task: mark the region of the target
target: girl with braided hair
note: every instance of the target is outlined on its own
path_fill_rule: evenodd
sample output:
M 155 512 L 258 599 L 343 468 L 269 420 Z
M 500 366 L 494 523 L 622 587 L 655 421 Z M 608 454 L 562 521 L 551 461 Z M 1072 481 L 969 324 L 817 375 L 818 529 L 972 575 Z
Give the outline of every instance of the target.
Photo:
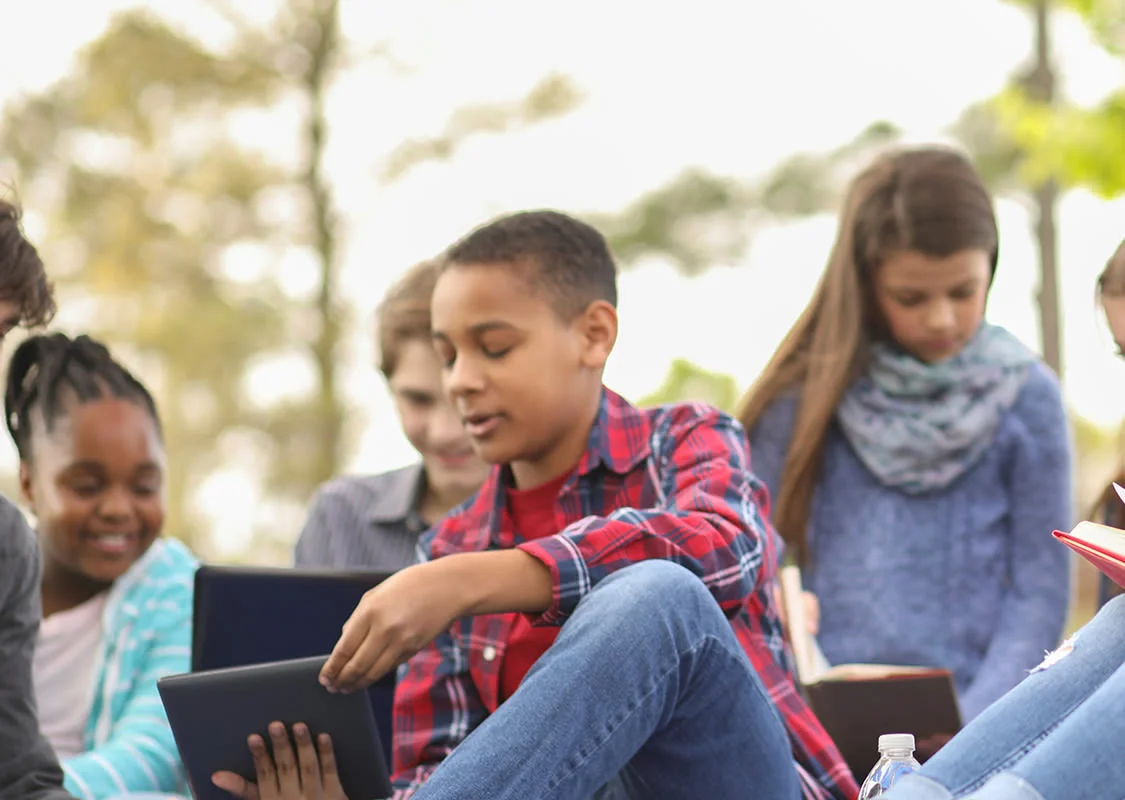
M 181 543 L 160 536 L 165 514 L 164 486 L 165 456 L 157 410 L 147 389 L 110 355 L 105 346 L 89 337 L 54 334 L 26 339 L 11 358 L 5 394 L 6 423 L 20 455 L 20 491 L 35 517 L 43 561 L 41 588 L 43 620 L 32 669 L 41 727 L 63 765 L 66 789 L 83 800 L 100 800 L 138 792 L 186 792 L 184 774 L 156 687 L 159 676 L 189 671 L 193 577 L 198 561 Z

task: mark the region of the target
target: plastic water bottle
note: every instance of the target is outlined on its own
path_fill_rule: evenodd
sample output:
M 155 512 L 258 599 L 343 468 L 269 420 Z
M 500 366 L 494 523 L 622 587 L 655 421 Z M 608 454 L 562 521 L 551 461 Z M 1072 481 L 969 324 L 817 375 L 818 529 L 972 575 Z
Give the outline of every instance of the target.
M 919 769 L 920 765 L 913 755 L 915 747 L 915 737 L 911 734 L 888 734 L 880 736 L 878 743 L 880 758 L 862 785 L 858 800 L 867 800 L 878 797 L 886 792 L 903 776 Z

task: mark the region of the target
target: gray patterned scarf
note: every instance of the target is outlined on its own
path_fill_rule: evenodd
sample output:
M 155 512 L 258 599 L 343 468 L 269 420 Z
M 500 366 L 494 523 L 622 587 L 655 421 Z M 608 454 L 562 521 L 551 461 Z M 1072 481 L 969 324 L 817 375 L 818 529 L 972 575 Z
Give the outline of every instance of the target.
M 859 458 L 884 485 L 913 495 L 944 489 L 978 462 L 993 440 L 1003 417 L 1011 409 L 1037 356 L 1005 329 L 984 323 L 973 338 L 956 356 L 936 364 L 923 363 L 893 345 L 876 343 L 867 372 L 848 389 L 837 410 L 837 421 Z

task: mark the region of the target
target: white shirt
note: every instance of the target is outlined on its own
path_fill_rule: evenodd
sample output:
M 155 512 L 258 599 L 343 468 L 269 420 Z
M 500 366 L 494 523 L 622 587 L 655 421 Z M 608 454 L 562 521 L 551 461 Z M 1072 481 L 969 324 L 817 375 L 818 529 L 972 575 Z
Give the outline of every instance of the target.
M 42 621 L 33 664 L 33 680 L 41 730 L 61 760 L 84 753 L 84 733 L 91 706 L 95 661 L 104 633 L 103 613 L 108 592 L 103 592 L 79 606 L 51 615 Z

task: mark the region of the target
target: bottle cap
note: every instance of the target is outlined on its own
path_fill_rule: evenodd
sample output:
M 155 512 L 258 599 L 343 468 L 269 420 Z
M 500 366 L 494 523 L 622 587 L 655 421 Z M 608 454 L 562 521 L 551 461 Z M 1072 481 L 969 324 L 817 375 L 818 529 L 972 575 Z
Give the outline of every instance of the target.
M 913 751 L 915 748 L 915 737 L 911 734 L 887 734 L 879 736 L 878 745 L 878 751 L 883 752 L 889 750 L 906 750 Z

